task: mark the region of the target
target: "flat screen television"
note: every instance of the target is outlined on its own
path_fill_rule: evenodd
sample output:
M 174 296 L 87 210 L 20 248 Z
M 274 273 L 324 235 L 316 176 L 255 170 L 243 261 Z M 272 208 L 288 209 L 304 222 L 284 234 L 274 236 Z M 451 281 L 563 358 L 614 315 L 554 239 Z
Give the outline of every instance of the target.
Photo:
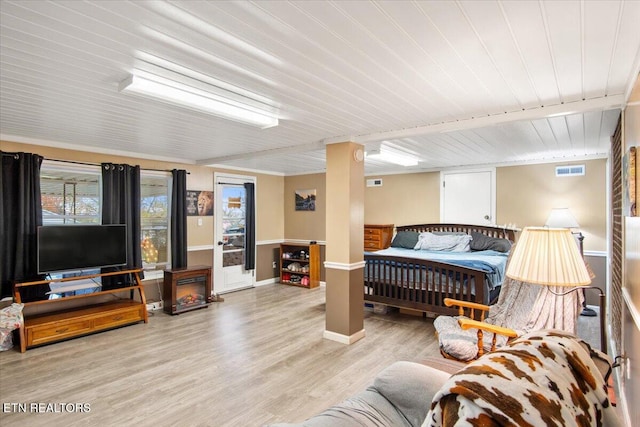
M 43 274 L 67 271 L 80 271 L 104 267 L 121 266 L 127 263 L 126 236 L 126 225 L 50 225 L 38 227 L 37 234 L 37 258 L 38 273 Z

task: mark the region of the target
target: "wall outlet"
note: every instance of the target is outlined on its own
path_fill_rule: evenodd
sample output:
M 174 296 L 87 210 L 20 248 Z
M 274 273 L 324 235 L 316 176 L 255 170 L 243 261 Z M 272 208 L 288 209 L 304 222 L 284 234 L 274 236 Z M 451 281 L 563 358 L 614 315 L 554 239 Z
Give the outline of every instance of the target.
M 158 301 L 156 302 L 148 302 L 146 305 L 147 311 L 151 311 L 160 310 L 163 308 L 163 303 L 162 301 Z

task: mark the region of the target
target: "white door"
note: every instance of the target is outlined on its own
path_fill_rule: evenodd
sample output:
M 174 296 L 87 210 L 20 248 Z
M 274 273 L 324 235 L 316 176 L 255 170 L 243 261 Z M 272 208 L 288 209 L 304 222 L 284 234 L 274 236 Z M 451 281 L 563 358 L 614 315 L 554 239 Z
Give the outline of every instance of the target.
M 486 225 L 495 224 L 495 206 L 496 202 L 495 193 L 495 168 L 491 169 L 441 172 L 441 223 Z
M 245 251 L 245 241 L 246 191 L 244 187 L 245 182 L 255 182 L 255 178 L 216 173 L 214 176 L 216 193 L 215 200 L 215 237 L 216 245 L 214 251 L 214 293 L 218 294 L 253 287 L 255 282 L 254 270 L 248 271 L 244 269 Z

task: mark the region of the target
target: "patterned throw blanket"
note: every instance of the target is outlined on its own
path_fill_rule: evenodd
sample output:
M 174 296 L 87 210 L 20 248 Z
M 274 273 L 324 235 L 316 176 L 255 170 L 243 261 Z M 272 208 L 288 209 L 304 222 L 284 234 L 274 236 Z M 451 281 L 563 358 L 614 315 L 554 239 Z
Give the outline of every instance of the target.
M 485 355 L 450 377 L 433 398 L 430 409 L 422 427 L 451 426 L 606 426 L 617 426 L 622 425 L 608 399 L 605 379 L 611 373 L 611 365 L 607 356 L 574 336 L 558 330 L 541 330 L 524 335 L 497 351 Z

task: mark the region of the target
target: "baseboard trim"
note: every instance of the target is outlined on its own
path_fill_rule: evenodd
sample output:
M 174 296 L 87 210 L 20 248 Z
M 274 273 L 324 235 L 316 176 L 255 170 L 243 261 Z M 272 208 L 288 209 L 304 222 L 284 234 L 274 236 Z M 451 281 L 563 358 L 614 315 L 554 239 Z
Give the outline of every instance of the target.
M 326 261 L 324 263 L 324 267 L 328 269 L 343 270 L 348 271 L 360 269 L 365 267 L 366 263 L 367 262 L 363 261 L 348 264 L 346 263 L 342 263 Z
M 363 329 L 349 336 L 326 330 L 325 330 L 323 334 L 323 338 L 344 344 L 350 345 L 365 337 L 365 329 Z
M 259 281 L 258 280 L 255 284 L 255 287 L 263 286 L 272 284 L 280 282 L 279 281 L 279 277 L 275 277 L 273 278 L 267 279 Z
M 279 277 L 276 277 L 259 281 L 255 283 L 254 287 L 257 287 L 280 283 L 279 281 Z M 324 287 L 326 286 L 326 282 L 322 281 L 319 281 L 319 285 L 320 287 Z

